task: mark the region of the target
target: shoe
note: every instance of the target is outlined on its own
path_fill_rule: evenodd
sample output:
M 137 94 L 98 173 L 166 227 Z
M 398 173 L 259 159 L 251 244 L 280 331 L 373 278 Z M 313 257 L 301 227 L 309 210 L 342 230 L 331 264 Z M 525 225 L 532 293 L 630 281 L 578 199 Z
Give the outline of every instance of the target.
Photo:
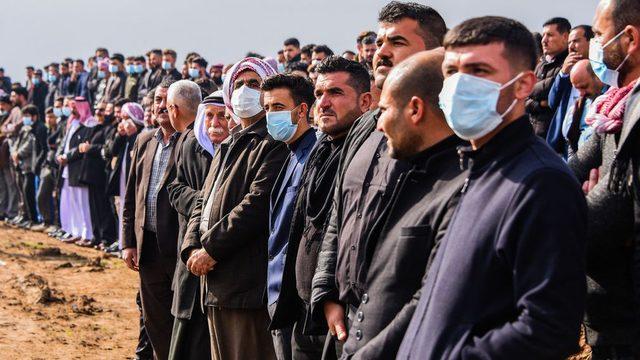
M 79 237 L 75 237 L 70 234 L 66 234 L 69 236 L 67 238 L 60 240 L 64 243 L 70 244 L 74 244 L 80 241 L 82 239 Z
M 55 238 L 62 241 L 63 240 L 68 239 L 73 237 L 71 234 L 67 233 L 66 232 L 61 230 L 61 231 L 58 232 L 58 234 L 56 234 Z
M 64 230 L 60 229 L 56 230 L 51 236 L 55 238 L 59 238 L 65 235 L 67 233 Z
M 8 223 L 9 225 L 14 227 L 18 224 L 23 221 L 23 217 L 20 215 L 18 215 L 8 221 Z
M 46 230 L 48 228 L 46 224 L 42 223 L 37 223 L 39 224 L 33 224 L 30 228 L 31 231 L 42 232 Z
M 17 227 L 22 229 L 27 230 L 31 227 L 32 223 L 32 222 L 28 220 L 25 220 L 17 224 Z
M 77 245 L 83 247 L 92 247 L 95 245 L 93 241 L 91 240 L 83 239 L 75 243 Z
M 107 246 L 104 247 L 104 250 L 106 253 L 115 254 L 120 252 L 119 245 L 117 241 L 116 241 L 111 244 Z
M 44 232 L 51 236 L 51 234 L 59 230 L 59 228 L 58 227 L 54 225 L 51 225 L 45 229 Z

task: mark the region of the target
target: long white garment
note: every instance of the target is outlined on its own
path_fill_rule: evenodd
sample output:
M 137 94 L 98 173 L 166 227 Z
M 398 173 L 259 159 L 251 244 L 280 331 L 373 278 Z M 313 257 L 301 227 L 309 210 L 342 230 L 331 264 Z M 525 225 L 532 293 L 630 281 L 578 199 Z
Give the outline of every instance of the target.
M 87 187 L 76 187 L 68 185 L 68 167 L 64 166 L 62 174 L 63 180 L 63 185 L 60 196 L 60 221 L 63 230 L 75 237 L 80 237 L 87 240 L 93 240 L 93 235 L 91 217 L 90 213 L 89 192 Z M 80 126 L 79 120 L 74 120 L 69 127 L 65 141 L 64 148 L 64 153 L 68 153 L 70 149 L 70 141 L 73 135 Z
M 67 177 L 65 177 L 61 193 L 60 202 L 60 218 L 62 227 L 64 231 L 76 237 L 88 240 L 93 240 L 93 235 L 89 203 L 89 191 L 87 187 L 79 187 L 69 186 Z

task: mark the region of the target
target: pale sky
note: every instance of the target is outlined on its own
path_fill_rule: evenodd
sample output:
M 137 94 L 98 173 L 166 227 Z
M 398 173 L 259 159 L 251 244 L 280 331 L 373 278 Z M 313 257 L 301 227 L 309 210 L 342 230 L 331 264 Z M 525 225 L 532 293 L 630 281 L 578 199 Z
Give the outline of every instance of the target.
M 93 54 L 96 47 L 102 46 L 125 55 L 140 55 L 152 48 L 172 48 L 177 51 L 180 64 L 188 51 L 197 51 L 211 63 L 218 62 L 230 63 L 239 60 L 249 50 L 273 57 L 286 37 L 296 36 L 302 43 L 328 44 L 337 54 L 355 47 L 356 34 L 365 29 L 376 30 L 377 12 L 388 0 L 320 0 L 316 1 L 296 0 L 180 0 L 114 0 L 104 1 L 80 0 L 0 0 L 2 4 L 0 27 L 0 66 L 13 81 L 24 81 L 24 67 L 31 64 L 40 69 L 43 65 L 68 57 L 85 59 Z M 564 16 L 574 25 L 591 24 L 598 0 L 433 0 L 428 2 L 418 1 L 439 10 L 450 28 L 470 17 L 489 15 L 507 16 L 521 21 L 532 31 L 540 31 L 545 20 L 555 16 Z

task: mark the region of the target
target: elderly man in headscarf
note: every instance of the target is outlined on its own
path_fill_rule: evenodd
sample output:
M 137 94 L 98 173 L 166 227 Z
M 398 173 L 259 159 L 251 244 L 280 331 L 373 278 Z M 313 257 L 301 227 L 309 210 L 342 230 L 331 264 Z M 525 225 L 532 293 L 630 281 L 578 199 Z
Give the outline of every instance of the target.
M 96 120 L 92 117 L 89 104 L 82 96 L 74 99 L 65 99 L 64 106 L 71 110 L 71 114 L 67 122 L 67 131 L 56 157 L 62 171 L 60 173 L 62 186 L 60 197 L 60 216 L 61 226 L 65 234 L 61 236 L 61 240 L 68 243 L 73 243 L 82 240 L 92 241 L 93 237 L 93 232 L 90 208 L 89 191 L 87 185 L 82 180 L 82 163 L 83 155 L 79 150 L 79 146 L 90 138 L 91 128 L 97 124 Z
M 222 146 L 215 150 L 212 165 L 205 181 L 201 199 L 196 205 L 190 219 L 181 252 L 181 258 L 194 275 L 203 276 L 203 304 L 206 308 L 211 336 L 212 359 L 276 359 L 272 338 L 268 330 L 269 319 L 264 296 L 266 284 L 269 197 L 280 169 L 286 159 L 288 152 L 284 143 L 275 141 L 267 132 L 265 113 L 262 107 L 260 86 L 265 78 L 277 73 L 272 67 L 260 59 L 249 57 L 235 64 L 226 75 L 223 87 L 223 96 L 226 108 L 240 124 Z

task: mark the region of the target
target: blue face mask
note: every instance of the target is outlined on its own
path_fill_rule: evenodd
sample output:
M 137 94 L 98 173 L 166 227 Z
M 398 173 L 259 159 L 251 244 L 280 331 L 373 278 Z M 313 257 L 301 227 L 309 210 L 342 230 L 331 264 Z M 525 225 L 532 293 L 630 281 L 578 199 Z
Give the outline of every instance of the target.
M 102 70 L 99 70 L 98 73 L 98 78 L 100 79 L 104 79 L 106 76 L 106 72 Z
M 25 126 L 29 126 L 33 125 L 33 122 L 31 117 L 23 117 L 23 125 Z
M 126 66 L 127 72 L 128 74 L 132 74 L 131 75 L 135 73 L 135 65 L 131 64 L 130 64 Z
M 166 61 L 162 61 L 162 68 L 165 70 L 170 70 L 172 67 L 170 62 Z
M 56 117 L 61 117 L 63 114 L 63 112 L 61 108 L 55 108 L 54 107 L 53 112 Z
M 190 68 L 189 71 L 189 76 L 194 79 L 196 79 L 200 77 L 200 73 L 198 69 L 192 68 Z
M 592 69 L 598 78 L 604 83 L 613 87 L 618 87 L 618 83 L 619 71 L 626 62 L 629 57 L 629 53 L 624 59 L 620 65 L 614 70 L 608 68 L 604 61 L 604 49 L 620 38 L 624 34 L 624 30 L 602 46 L 599 41 L 594 38 L 590 40 L 589 58 Z
M 62 115 L 66 117 L 69 117 L 71 114 L 72 113 L 71 108 L 67 107 L 63 107 L 62 110 Z
M 118 66 L 116 65 L 109 65 L 108 69 L 110 73 L 114 73 L 118 72 Z
M 57 80 L 57 76 L 52 74 L 48 74 L 48 81 L 51 83 L 55 82 Z
M 268 133 L 277 141 L 287 142 L 292 139 L 298 127 L 297 122 L 296 124 L 292 123 L 292 113 L 295 109 L 288 111 L 267 112 L 266 116 Z
M 34 85 L 38 85 L 40 83 L 40 79 L 35 77 L 31 79 L 33 80 L 32 81 Z
M 458 72 L 444 80 L 443 88 L 439 96 L 440 106 L 444 113 L 449 127 L 461 138 L 467 140 L 476 140 L 488 134 L 501 124 L 505 115 L 511 111 L 517 102 L 515 98 L 511 105 L 503 114 L 499 114 L 496 109 L 501 90 L 510 86 L 519 78 L 521 74 L 503 85 L 489 80 Z
M 135 72 L 139 74 L 144 72 L 144 68 L 142 64 L 137 64 L 135 65 L 134 66 Z
M 4 110 L 0 110 L 0 116 L 4 116 L 8 114 L 8 112 Z

